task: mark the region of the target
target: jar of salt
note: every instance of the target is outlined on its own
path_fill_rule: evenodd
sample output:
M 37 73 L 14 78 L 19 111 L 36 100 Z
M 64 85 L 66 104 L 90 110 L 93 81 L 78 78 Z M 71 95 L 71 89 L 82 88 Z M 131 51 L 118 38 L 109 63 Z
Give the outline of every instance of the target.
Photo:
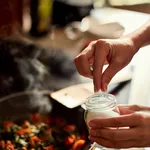
M 89 128 L 88 125 L 90 120 L 101 118 L 114 117 L 119 116 L 119 110 L 117 106 L 117 102 L 115 96 L 111 95 L 112 94 L 102 93 L 97 93 L 87 98 L 84 108 L 85 108 L 84 118 L 88 128 Z M 115 150 L 117 149 L 107 148 L 103 147 L 99 145 L 96 143 L 94 143 L 91 150 Z

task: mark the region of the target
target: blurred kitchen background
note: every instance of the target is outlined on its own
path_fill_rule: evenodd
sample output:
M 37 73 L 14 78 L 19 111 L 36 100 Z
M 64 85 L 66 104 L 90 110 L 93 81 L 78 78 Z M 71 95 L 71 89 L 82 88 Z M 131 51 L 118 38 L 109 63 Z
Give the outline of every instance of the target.
M 49 114 L 56 119 L 58 117 L 65 119 L 70 124 L 74 124 L 81 135 L 83 135 L 86 141 L 85 150 L 88 149 L 91 143 L 88 139 L 88 133 L 84 119 L 84 110 L 82 106 L 88 96 L 93 95 L 93 84 L 92 79 L 85 78 L 79 75 L 74 64 L 74 57 L 78 55 L 92 40 L 96 40 L 100 38 L 106 38 L 115 39 L 130 33 L 138 28 L 146 22 L 150 16 L 150 0 L 0 0 L 0 121 L 5 120 L 11 120 L 16 121 L 26 118 L 32 113 L 40 113 Z M 150 100 L 150 46 L 145 46 L 137 53 L 129 65 L 116 74 L 110 84 L 107 92 L 115 95 L 119 104 L 136 104 L 150 106 Z
M 113 39 L 118 38 L 133 31 L 142 25 L 149 19 L 150 7 L 150 0 L 70 0 L 5 0 L 0 2 L 0 38 L 1 36 L 0 45 L 0 97 L 6 96 L 13 93 L 30 90 L 46 90 L 51 93 L 70 86 L 78 84 L 85 83 L 87 92 L 78 97 L 80 100 L 92 94 L 93 90 L 92 80 L 81 77 L 77 72 L 73 62 L 74 57 L 80 53 L 88 44 L 91 41 L 100 38 L 109 38 Z M 115 76 L 110 86 L 108 92 L 116 95 L 119 103 L 130 103 L 147 104 L 147 100 L 149 99 L 149 79 L 148 81 L 149 69 L 147 63 L 149 51 L 148 52 L 149 47 L 144 47 L 145 50 L 137 54 L 129 66 L 124 69 Z
M 106 38 L 115 39 L 132 32 L 141 26 L 149 19 L 150 7 L 150 0 L 0 0 L 0 119 L 3 118 L 9 120 L 20 118 L 29 112 L 33 112 L 35 110 L 41 113 L 54 112 L 55 115 L 66 119 L 77 126 L 79 130 L 86 131 L 86 138 L 88 134 L 84 120 L 84 111 L 81 106 L 85 101 L 87 97 L 94 93 L 92 80 L 80 76 L 76 70 L 74 63 L 74 57 L 78 55 L 92 40 L 96 40 L 100 38 Z M 109 87 L 107 92 L 115 95 L 119 104 L 131 104 L 150 105 L 150 58 L 150 45 L 142 48 L 135 56 L 130 64 L 118 73 L 113 79 Z

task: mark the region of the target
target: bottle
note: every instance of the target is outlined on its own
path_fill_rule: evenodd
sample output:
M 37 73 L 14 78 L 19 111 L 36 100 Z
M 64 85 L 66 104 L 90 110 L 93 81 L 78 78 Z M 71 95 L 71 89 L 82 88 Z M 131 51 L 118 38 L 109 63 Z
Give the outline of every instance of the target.
M 53 25 L 57 26 L 64 27 L 69 24 L 75 21 L 80 21 L 85 17 L 89 15 L 90 15 L 90 13 L 93 8 L 93 0 L 54 0 L 53 9 Z
M 117 102 L 115 96 L 111 95 L 112 94 L 102 93 L 97 93 L 87 98 L 86 103 L 83 105 L 85 105 L 85 109 L 84 118 L 88 128 L 89 128 L 88 125 L 90 120 L 98 118 L 102 118 L 113 117 L 119 116 L 119 110 L 117 106 Z M 117 149 L 107 148 L 101 146 L 96 143 L 94 143 L 93 148 L 92 150 L 115 150 Z
M 31 22 L 32 22 L 30 33 L 33 36 L 39 37 L 47 35 L 49 33 L 51 25 L 51 21 L 52 11 L 53 0 L 31 0 L 30 5 Z

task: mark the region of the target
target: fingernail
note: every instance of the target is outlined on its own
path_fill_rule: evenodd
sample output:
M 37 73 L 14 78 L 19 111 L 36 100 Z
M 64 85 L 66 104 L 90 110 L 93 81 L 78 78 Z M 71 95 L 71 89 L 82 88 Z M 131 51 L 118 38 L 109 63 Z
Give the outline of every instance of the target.
M 103 91 L 104 90 L 105 93 L 107 90 L 107 84 L 105 82 L 104 87 Z
M 95 87 L 94 88 L 94 92 L 96 93 L 100 91 L 100 90 Z
M 97 88 L 95 86 L 94 88 L 94 92 L 96 93 L 97 92 Z

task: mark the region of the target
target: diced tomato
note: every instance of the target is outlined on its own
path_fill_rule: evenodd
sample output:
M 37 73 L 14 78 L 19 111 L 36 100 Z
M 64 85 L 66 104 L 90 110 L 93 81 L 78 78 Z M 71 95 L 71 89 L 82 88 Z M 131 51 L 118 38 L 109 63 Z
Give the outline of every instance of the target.
M 50 128 L 47 130 L 46 131 L 47 134 L 51 134 L 52 132 L 52 128 Z
M 0 142 L 0 147 L 4 149 L 5 147 L 5 141 L 3 140 L 1 141 Z
M 54 150 L 54 145 L 51 145 L 46 147 L 45 146 L 44 150 Z
M 31 133 L 31 129 L 29 128 L 24 128 L 26 129 L 21 129 L 16 132 L 17 135 L 23 135 L 27 133 Z
M 12 143 L 10 142 L 12 141 L 7 141 L 5 146 L 6 150 L 14 150 L 14 147 Z
M 29 121 L 24 121 L 23 125 L 21 125 L 25 128 L 30 126 L 30 125 Z
M 61 118 L 57 117 L 55 119 L 55 123 L 59 125 L 60 126 L 64 126 L 65 124 L 65 123 Z
M 6 150 L 15 150 L 13 145 L 8 145 L 7 147 L 6 145 Z
M 66 137 L 64 141 L 65 145 L 68 146 L 72 145 L 74 143 L 75 139 L 72 137 Z
M 8 129 L 9 128 L 13 126 L 14 124 L 14 123 L 9 121 L 5 121 L 3 124 L 3 127 Z
M 31 137 L 32 140 L 38 141 L 40 139 L 36 136 Z
M 76 140 L 76 136 L 73 134 L 70 136 L 75 140 Z
M 75 131 L 76 127 L 73 125 L 66 125 L 64 128 L 65 131 L 67 132 L 71 132 Z
M 50 124 L 52 122 L 52 118 L 51 120 L 49 116 L 41 116 L 42 123 L 43 122 L 47 124 Z
M 7 146 L 8 145 L 12 144 L 11 141 L 6 141 Z
M 22 147 L 22 150 L 27 150 L 27 148 L 26 147 Z
M 81 140 L 81 139 L 77 141 L 73 144 L 72 149 L 73 150 L 77 150 L 79 148 L 83 147 L 85 143 L 85 140 Z
M 29 140 L 30 145 L 34 147 L 36 144 L 41 142 L 41 141 L 37 136 L 33 136 L 32 138 L 31 136 L 30 142 Z
M 41 121 L 41 117 L 40 114 L 36 113 L 34 115 L 33 113 L 31 117 L 33 122 L 40 122 Z

